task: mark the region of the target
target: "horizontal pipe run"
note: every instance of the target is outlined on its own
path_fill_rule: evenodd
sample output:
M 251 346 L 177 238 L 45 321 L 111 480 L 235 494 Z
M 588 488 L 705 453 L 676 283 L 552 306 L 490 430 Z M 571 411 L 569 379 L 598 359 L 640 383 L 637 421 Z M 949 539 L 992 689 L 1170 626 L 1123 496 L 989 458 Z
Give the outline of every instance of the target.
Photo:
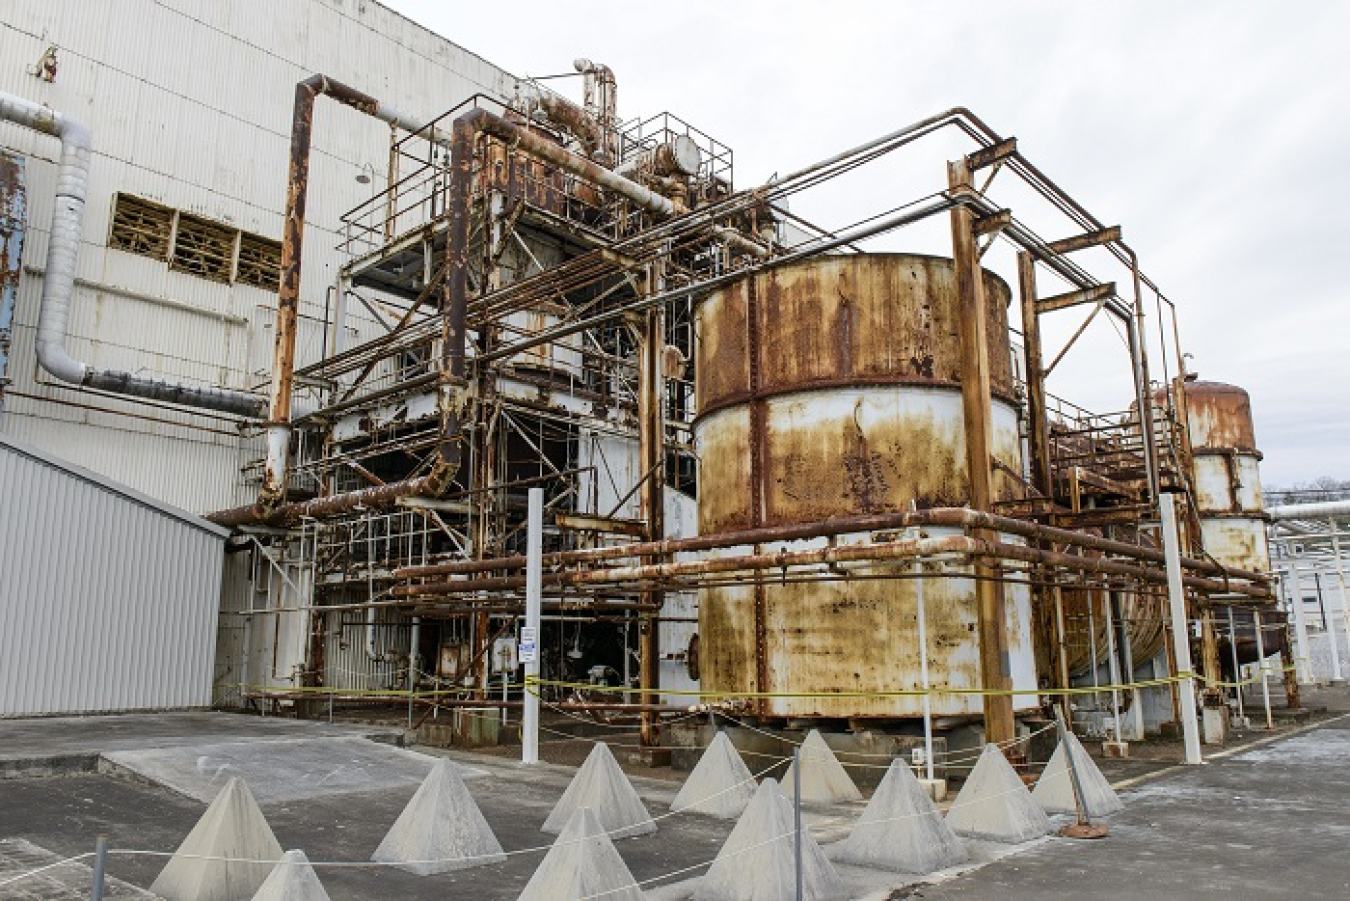
M 1100 557 L 1080 556 L 961 536 L 918 539 L 863 545 L 849 545 L 656 564 L 622 566 L 606 569 L 545 573 L 544 586 L 571 587 L 725 573 L 786 569 L 798 566 L 880 561 L 947 554 L 960 554 L 989 559 L 1010 559 L 1092 573 L 1116 575 L 1165 584 L 1166 575 L 1163 571 Z M 523 585 L 523 576 L 493 578 L 395 586 L 391 591 L 393 597 L 414 597 L 430 595 L 455 595 L 485 591 L 516 589 Z M 1264 589 L 1190 576 L 1185 581 L 1189 587 L 1208 592 L 1221 591 L 1264 597 Z
M 1157 563 L 1165 563 L 1162 551 L 1042 524 L 956 507 L 854 517 L 685 538 L 552 553 L 544 557 L 545 566 L 634 558 L 644 556 L 662 556 L 779 541 L 801 540 L 856 532 L 868 532 L 920 527 L 954 527 L 987 529 L 1122 555 Z M 524 556 L 517 556 L 402 568 L 394 571 L 396 578 L 414 578 L 516 569 L 524 566 Z M 1262 574 L 1238 570 L 1226 570 L 1212 561 L 1184 557 L 1183 564 L 1195 571 L 1229 576 L 1255 582 L 1266 582 L 1269 578 Z

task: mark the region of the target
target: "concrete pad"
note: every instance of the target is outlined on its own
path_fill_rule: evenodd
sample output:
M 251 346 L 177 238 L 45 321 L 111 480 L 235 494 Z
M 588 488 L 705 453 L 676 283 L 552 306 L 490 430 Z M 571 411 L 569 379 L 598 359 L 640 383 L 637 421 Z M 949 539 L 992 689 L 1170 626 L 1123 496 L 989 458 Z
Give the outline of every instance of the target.
M 694 901 L 794 901 L 796 881 L 795 825 L 793 805 L 781 795 L 776 780 L 767 777 L 761 784 L 707 873 L 698 883 L 693 896 Z M 848 890 L 814 838 L 804 829 L 802 838 L 803 897 L 819 901 L 847 898 Z
M 814 729 L 809 732 L 798 753 L 801 764 L 801 791 L 803 804 L 830 804 L 862 800 L 862 795 L 819 731 Z M 782 790 L 785 797 L 792 798 L 795 784 L 794 765 L 790 764 L 783 778 Z
M 87 859 L 60 864 L 66 857 L 22 839 L 0 839 L 0 900 L 33 901 L 38 898 L 47 901 L 88 901 L 94 875 Z M 105 899 L 112 901 L 155 900 L 154 894 L 110 876 L 105 879 Z
M 419 785 L 430 771 L 437 758 L 360 738 L 316 738 L 255 742 L 238 742 L 110 752 L 103 756 L 107 764 L 200 801 L 209 802 L 231 776 L 245 779 L 261 804 L 275 804 L 335 794 Z M 480 769 L 463 773 L 465 779 L 485 775 Z
M 642 801 L 604 742 L 597 742 L 544 823 L 542 832 L 559 834 L 580 808 L 590 808 L 604 828 L 613 838 L 628 837 L 653 833 L 658 828 Z
M 547 854 L 519 897 L 524 901 L 572 901 L 599 896 L 616 901 L 641 901 L 644 895 L 594 811 L 582 806 L 571 815 Z
M 275 862 L 282 857 L 282 849 L 243 780 L 232 777 L 193 828 L 151 886 L 151 891 L 171 901 L 234 901 L 252 896 L 268 878 Z
M 303 851 L 297 849 L 287 851 L 278 862 L 251 901 L 330 901 L 329 895 L 323 887 Z
M 440 759 L 404 809 L 371 858 L 375 862 L 397 863 L 401 869 L 423 876 L 504 861 L 502 847 L 478 807 L 459 774 L 460 767 L 446 759 Z
M 671 811 L 692 811 L 723 819 L 735 819 L 742 813 L 754 795 L 757 787 L 754 777 L 725 733 L 719 731 L 701 757 L 671 804 Z
M 1031 796 L 1045 812 L 1055 814 L 1077 814 L 1073 782 L 1068 766 L 1070 753 L 1084 794 L 1083 803 L 1088 819 L 1120 812 L 1124 805 L 1074 733 L 1066 731 L 1066 740 L 1060 743 L 1038 780 Z
M 959 836 L 1009 843 L 1021 843 L 1046 835 L 1052 827 L 1046 814 L 1032 798 L 1029 790 L 996 745 L 987 743 L 981 756 L 947 814 L 947 825 Z
M 858 865 L 921 874 L 925 874 L 966 861 L 968 856 L 964 846 L 940 815 L 928 792 L 903 761 L 895 760 L 871 799 L 853 833 L 839 845 L 832 859 Z
M 176 711 L 163 713 L 48 717 L 20 719 L 0 719 L 0 779 L 96 771 L 100 755 L 120 751 L 216 744 L 233 741 L 257 742 L 300 738 L 343 737 L 395 741 L 402 731 L 367 725 L 357 725 L 207 711 Z

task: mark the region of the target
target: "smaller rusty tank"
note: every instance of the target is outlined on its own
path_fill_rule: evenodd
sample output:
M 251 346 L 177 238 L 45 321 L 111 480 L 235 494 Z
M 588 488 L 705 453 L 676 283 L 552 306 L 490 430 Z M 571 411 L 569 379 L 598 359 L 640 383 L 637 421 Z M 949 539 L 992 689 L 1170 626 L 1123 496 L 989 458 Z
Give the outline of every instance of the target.
M 1243 388 L 1217 382 L 1195 381 L 1184 383 L 1184 406 L 1193 462 L 1192 486 L 1206 552 L 1224 565 L 1252 571 L 1266 571 L 1271 568 L 1259 466 L 1262 455 L 1256 446 L 1250 396 Z

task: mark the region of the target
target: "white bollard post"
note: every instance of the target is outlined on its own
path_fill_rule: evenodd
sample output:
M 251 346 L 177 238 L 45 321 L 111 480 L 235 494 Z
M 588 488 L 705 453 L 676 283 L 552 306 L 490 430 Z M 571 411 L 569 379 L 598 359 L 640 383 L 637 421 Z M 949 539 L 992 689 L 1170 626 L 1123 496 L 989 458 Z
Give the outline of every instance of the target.
M 1182 581 L 1181 556 L 1174 497 L 1171 493 L 1163 493 L 1159 499 L 1166 566 L 1171 623 L 1177 670 L 1189 676 L 1179 683 L 1182 726 L 1187 764 L 1202 764 L 1195 688 L 1192 670 L 1186 600 Z
M 531 765 L 539 763 L 539 722 L 540 710 L 537 680 L 540 672 L 539 653 L 539 636 L 542 600 L 542 560 L 543 488 L 529 488 L 528 497 L 526 590 L 526 620 L 521 632 L 519 656 L 524 666 L 525 683 L 523 695 L 522 764 Z

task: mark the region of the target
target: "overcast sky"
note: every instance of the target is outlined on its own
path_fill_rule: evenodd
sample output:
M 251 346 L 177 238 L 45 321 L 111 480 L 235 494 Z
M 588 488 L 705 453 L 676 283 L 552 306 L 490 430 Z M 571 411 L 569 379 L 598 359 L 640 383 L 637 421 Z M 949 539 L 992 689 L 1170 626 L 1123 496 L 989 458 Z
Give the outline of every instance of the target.
M 1021 151 L 1104 222 L 1122 224 L 1146 271 L 1179 306 L 1182 344 L 1202 378 L 1236 383 L 1251 391 L 1266 484 L 1286 484 L 1326 475 L 1350 479 L 1350 401 L 1346 373 L 1350 334 L 1344 213 L 1350 193 L 1345 159 L 1350 140 L 1350 4 L 1226 2 L 877 2 L 535 2 L 519 0 L 508 5 L 385 0 L 404 14 L 518 76 L 567 72 L 574 56 L 590 57 L 615 69 L 622 118 L 670 110 L 733 147 L 738 187 L 745 188 L 954 105 L 968 106 L 1004 135 L 1017 135 Z M 912 152 L 825 196 L 793 208 L 827 226 L 844 224 L 862 213 L 946 186 L 942 160 L 967 148 L 952 138 Z M 1050 390 L 1102 413 L 1126 408 L 1130 396 L 1120 337 L 1102 320 L 1056 371 Z M 1054 238 L 1069 233 L 1067 226 L 1035 215 L 1023 194 L 998 198 Z M 894 239 L 885 248 L 941 251 L 941 229 Z M 989 264 L 1015 285 L 1010 253 L 990 253 Z M 1078 321 L 1068 312 L 1049 329 L 1052 338 L 1072 332 Z M 561 92 L 579 97 L 580 85 L 574 80 L 551 83 Z M 1104 265 L 1094 273 L 1125 282 L 1123 275 Z

